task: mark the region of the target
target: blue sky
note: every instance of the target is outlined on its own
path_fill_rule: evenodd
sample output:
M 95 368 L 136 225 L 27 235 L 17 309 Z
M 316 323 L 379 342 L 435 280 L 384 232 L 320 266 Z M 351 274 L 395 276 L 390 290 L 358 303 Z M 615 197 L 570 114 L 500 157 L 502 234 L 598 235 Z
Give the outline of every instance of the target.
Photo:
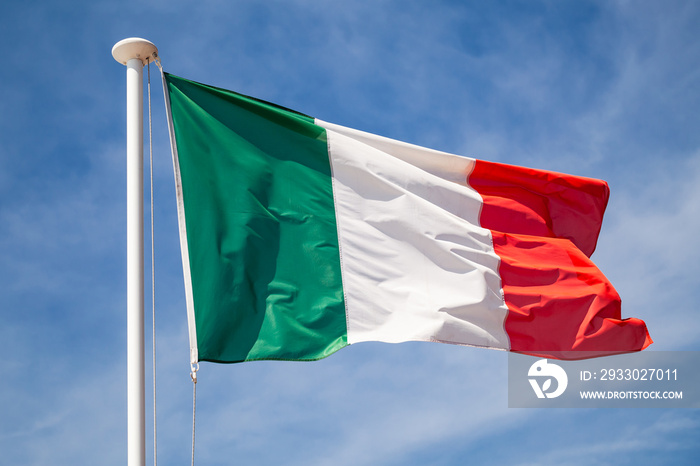
M 0 339 L 4 354 L 0 390 L 0 450 L 7 464 L 125 464 L 126 456 L 125 68 L 111 58 L 111 46 L 125 37 L 142 36 L 157 44 L 167 72 L 255 96 L 325 120 L 449 152 L 608 180 L 612 193 L 595 260 L 623 297 L 623 315 L 644 318 L 655 341 L 652 350 L 698 350 L 700 251 L 695 240 L 700 227 L 700 4 L 693 1 L 444 1 L 336 0 L 51 2 L 30 0 L 5 5 L 0 20 L 0 246 L 3 258 Z M 362 343 L 315 363 L 202 364 L 198 387 L 197 464 L 385 465 L 538 464 L 696 464 L 700 454 L 700 416 L 696 410 L 508 410 L 506 353 L 445 345 L 410 343 L 397 345 Z M 158 70 L 153 66 L 158 397 L 158 459 L 163 465 L 189 462 L 192 399 L 172 166 Z

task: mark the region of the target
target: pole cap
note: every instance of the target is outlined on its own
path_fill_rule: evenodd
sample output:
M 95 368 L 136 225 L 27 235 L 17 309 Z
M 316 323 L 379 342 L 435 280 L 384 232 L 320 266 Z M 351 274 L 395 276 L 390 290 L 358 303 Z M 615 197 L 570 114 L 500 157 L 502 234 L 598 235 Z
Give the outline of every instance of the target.
M 144 65 L 147 65 L 149 61 L 153 61 L 157 55 L 157 47 L 149 41 L 141 38 L 134 37 L 121 40 L 114 45 L 112 49 L 112 54 L 115 60 L 124 65 L 126 65 L 129 60 L 136 58 L 141 60 Z

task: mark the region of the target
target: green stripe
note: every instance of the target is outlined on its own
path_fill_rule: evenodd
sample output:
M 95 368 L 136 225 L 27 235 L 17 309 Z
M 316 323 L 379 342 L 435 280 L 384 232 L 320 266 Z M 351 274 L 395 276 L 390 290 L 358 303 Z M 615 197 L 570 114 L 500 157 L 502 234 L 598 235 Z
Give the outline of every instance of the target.
M 195 314 L 199 359 L 217 362 L 236 362 L 262 359 L 313 360 L 325 357 L 347 345 L 345 311 L 341 278 L 338 241 L 325 129 L 315 125 L 310 117 L 248 97 L 166 74 L 181 175 Z

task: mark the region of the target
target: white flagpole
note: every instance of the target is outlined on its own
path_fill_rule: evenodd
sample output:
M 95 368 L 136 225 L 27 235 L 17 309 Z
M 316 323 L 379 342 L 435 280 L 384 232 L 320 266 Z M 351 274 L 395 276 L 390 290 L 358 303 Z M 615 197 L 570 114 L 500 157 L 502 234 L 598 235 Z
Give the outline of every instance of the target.
M 145 376 L 144 329 L 144 222 L 143 199 L 143 67 L 157 56 L 157 48 L 149 41 L 138 38 L 127 38 L 115 44 L 112 50 L 113 58 L 127 67 L 127 257 L 127 388 L 128 466 L 145 466 Z

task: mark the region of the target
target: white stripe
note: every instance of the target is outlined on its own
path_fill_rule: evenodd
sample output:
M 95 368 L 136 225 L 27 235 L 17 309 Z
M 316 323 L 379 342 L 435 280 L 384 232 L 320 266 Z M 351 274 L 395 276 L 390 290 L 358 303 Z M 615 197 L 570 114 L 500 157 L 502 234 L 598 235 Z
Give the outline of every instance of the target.
M 188 247 L 183 195 L 181 175 L 179 165 L 179 159 L 172 118 L 170 99 L 165 77 L 161 69 L 165 99 L 166 113 L 169 130 L 174 169 L 177 201 L 178 219 L 183 270 L 188 324 L 188 328 L 190 347 L 190 361 L 192 365 L 197 364 L 198 360 L 197 338 L 195 322 L 194 306 L 191 274 Z
M 499 259 L 494 252 L 490 231 L 480 227 L 478 221 L 482 203 L 481 196 L 465 182 L 476 161 L 471 159 L 415 146 L 317 120 L 317 124 L 327 129 L 329 150 L 332 166 L 345 296 L 348 316 L 348 342 L 374 341 L 397 342 L 414 340 L 433 341 L 508 349 L 509 341 L 503 326 L 507 310 L 504 302 L 498 273 Z

